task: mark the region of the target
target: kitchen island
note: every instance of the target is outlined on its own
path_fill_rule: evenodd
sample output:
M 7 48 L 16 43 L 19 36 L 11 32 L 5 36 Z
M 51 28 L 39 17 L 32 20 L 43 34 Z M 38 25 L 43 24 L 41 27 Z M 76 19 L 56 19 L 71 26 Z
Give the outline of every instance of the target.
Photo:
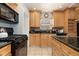
M 51 37 L 52 37 L 51 45 L 53 52 L 52 52 L 54 56 L 79 56 L 79 49 L 77 45 L 77 42 L 74 40 L 78 38 L 77 37 L 73 37 L 61 36 L 53 35 L 52 33 Z

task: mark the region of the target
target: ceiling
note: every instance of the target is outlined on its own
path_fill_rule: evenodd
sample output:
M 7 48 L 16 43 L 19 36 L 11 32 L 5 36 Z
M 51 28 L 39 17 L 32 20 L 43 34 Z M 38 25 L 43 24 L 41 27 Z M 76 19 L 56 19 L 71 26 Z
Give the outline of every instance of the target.
M 38 10 L 51 12 L 54 10 L 64 10 L 65 8 L 69 8 L 75 5 L 75 3 L 27 3 L 25 4 L 29 10 L 34 10 L 35 7 L 37 11 Z

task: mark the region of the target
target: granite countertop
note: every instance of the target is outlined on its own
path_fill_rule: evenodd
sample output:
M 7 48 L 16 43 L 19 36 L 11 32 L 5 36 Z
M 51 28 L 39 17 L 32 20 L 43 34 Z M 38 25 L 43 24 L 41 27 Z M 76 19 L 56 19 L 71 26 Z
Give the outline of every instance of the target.
M 9 44 L 11 44 L 11 42 L 0 42 L 0 49 L 5 46 Z
M 41 33 L 46 34 L 47 33 L 51 34 L 52 33 L 51 30 L 35 30 L 28 32 L 32 34 L 38 33 L 36 34 Z
M 73 37 L 63 36 L 52 35 L 52 37 L 64 44 L 70 47 L 71 48 L 72 48 L 77 51 L 79 52 L 79 47 L 77 41 L 77 37 Z

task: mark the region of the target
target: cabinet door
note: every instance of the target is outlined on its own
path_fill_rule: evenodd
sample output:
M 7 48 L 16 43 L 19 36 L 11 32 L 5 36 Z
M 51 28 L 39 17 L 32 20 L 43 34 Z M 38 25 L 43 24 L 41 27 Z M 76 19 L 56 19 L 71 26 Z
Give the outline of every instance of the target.
M 41 47 L 47 47 L 48 45 L 48 40 L 49 38 L 47 34 L 41 34 Z
M 30 34 L 30 43 L 29 41 L 30 46 L 40 46 L 40 42 L 41 44 L 40 39 L 40 34 Z
M 34 12 L 31 11 L 30 14 L 30 27 L 34 27 L 35 25 L 35 17 L 34 18 L 35 14 L 34 16 Z
M 64 27 L 64 12 L 59 11 L 55 11 L 53 14 L 54 18 L 54 25 L 55 27 L 62 26 Z
M 36 46 L 40 47 L 41 43 L 41 41 L 40 34 L 34 34 L 37 36 L 35 36 L 36 38 L 35 43 L 36 41 Z
M 76 51 L 62 43 L 58 41 L 54 38 L 52 38 L 52 45 L 53 55 L 56 56 L 79 56 L 79 52 Z
M 68 56 L 79 56 L 79 52 L 78 52 L 67 46 L 62 43 L 61 42 L 61 47 L 63 54 L 63 55 Z
M 76 11 L 74 11 L 76 10 L 72 8 L 70 9 L 69 10 L 69 16 L 68 14 L 70 20 L 71 19 L 77 19 L 78 18 L 77 15 L 78 15 Z
M 40 27 L 40 12 L 35 12 L 35 27 Z
M 0 49 L 0 56 L 11 56 L 11 44 L 10 44 L 6 46 L 4 46 L 4 47 Z
M 31 46 L 35 46 L 36 44 L 36 39 L 35 34 L 30 34 L 30 35 L 29 39 L 30 37 L 29 42 L 30 47 Z
M 48 42 L 48 46 L 52 48 L 52 34 L 49 34 L 49 35 L 48 39 L 49 37 Z
M 36 11 L 30 11 L 30 26 L 33 27 L 40 27 L 40 12 Z
M 53 56 L 63 56 L 63 55 L 60 43 L 55 40 L 57 39 L 53 38 L 52 39 L 52 44 Z

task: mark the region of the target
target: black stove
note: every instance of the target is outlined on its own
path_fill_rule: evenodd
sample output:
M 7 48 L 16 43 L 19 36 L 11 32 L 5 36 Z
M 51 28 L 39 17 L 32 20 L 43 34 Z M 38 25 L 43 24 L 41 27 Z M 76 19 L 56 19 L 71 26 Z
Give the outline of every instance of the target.
M 22 52 L 23 51 L 21 49 L 26 48 L 27 49 L 27 35 L 23 34 L 13 34 L 14 30 L 13 32 L 13 28 L 1 27 L 0 26 L 0 30 L 1 28 L 5 28 L 3 29 L 8 33 L 8 37 L 4 38 L 0 38 L 0 42 L 11 42 L 11 50 L 12 56 L 26 56 L 27 54 L 27 50 L 26 53 L 25 54 L 21 54 Z M 26 49 L 23 50 L 24 51 Z

